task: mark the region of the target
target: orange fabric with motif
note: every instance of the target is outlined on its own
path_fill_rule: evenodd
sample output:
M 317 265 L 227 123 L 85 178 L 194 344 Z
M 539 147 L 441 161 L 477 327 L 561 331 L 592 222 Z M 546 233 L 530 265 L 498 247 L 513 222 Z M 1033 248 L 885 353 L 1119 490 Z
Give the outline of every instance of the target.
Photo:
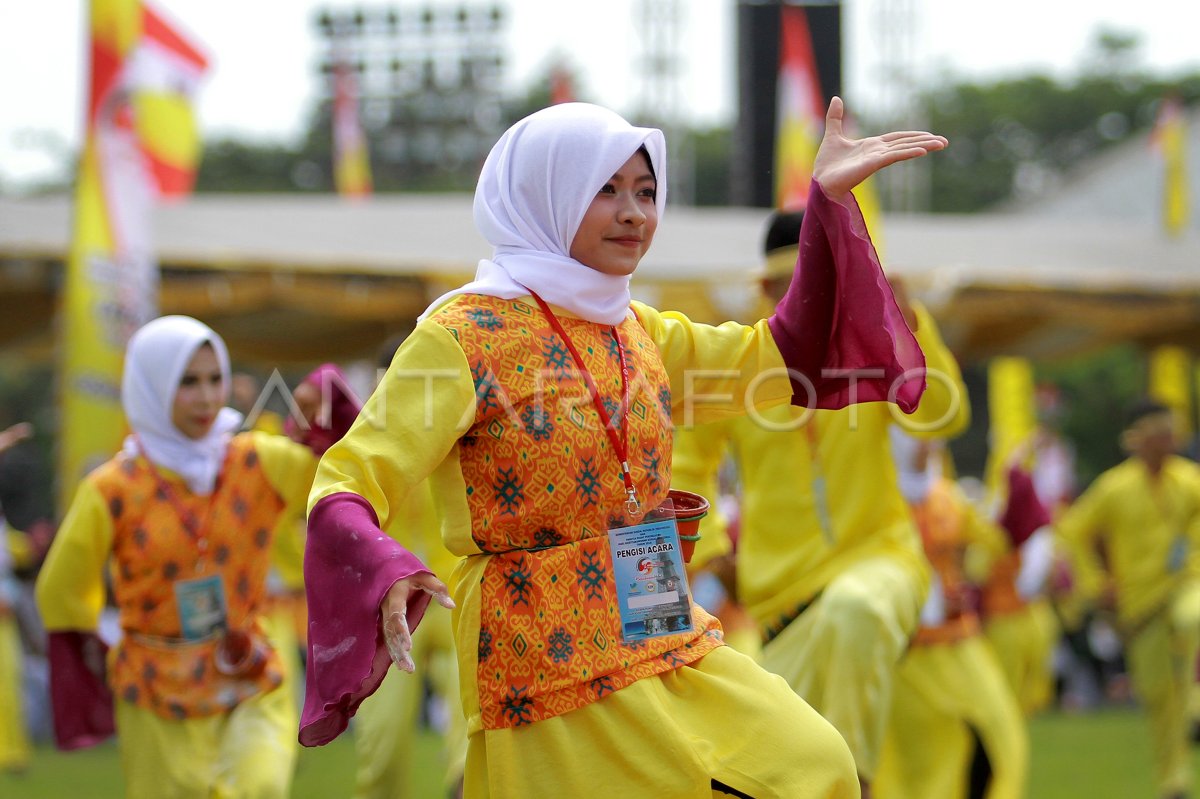
M 480 590 L 482 613 L 477 658 L 477 679 L 483 727 L 491 729 L 524 725 L 580 708 L 643 677 L 665 672 L 696 660 L 722 643 L 719 622 L 695 605 L 692 630 L 628 645 L 620 641 L 620 620 L 607 536 L 608 527 L 628 524 L 620 463 L 568 348 L 539 309 L 523 303 L 482 296 L 447 306 L 430 318 L 455 335 L 470 366 L 477 393 L 476 419 L 460 441 L 459 454 L 475 542 L 489 558 Z M 672 432 L 670 388 L 655 343 L 632 317 L 618 327 L 629 370 L 630 410 L 620 423 L 627 428 L 631 473 L 643 508 L 661 504 L 669 488 Z M 617 345 L 610 328 L 573 317 L 559 318 L 591 373 L 610 416 L 615 416 L 621 397 L 621 374 Z
M 965 529 L 965 513 L 948 482 L 943 479 L 934 481 L 929 494 L 922 502 L 912 507 L 928 560 L 940 581 L 945 600 L 946 616 L 944 623 L 934 626 L 922 626 L 913 640 L 915 645 L 930 645 L 954 642 L 979 633 L 980 629 L 978 614 L 972 603 L 972 599 L 963 569 L 963 561 L 967 543 Z
M 109 678 L 116 696 L 172 719 L 211 715 L 228 710 L 246 699 L 282 683 L 279 658 L 273 651 L 264 673 L 254 680 L 232 679 L 215 673 L 212 657 L 215 640 L 172 645 L 138 637 L 178 639 L 182 633 L 174 591 L 175 582 L 219 573 L 222 578 L 230 627 L 262 632 L 256 620 L 263 600 L 274 524 L 285 503 L 267 479 L 249 433 L 232 439 L 216 492 L 207 497 L 190 494 L 184 482 L 163 474 L 181 508 L 166 497 L 146 459 L 122 454 L 100 467 L 89 477 L 99 488 L 113 521 L 113 570 L 114 592 L 124 636 L 113 657 Z M 180 509 L 209 523 L 200 530 L 206 545 L 203 559 L 198 542 L 180 519 Z
M 1009 615 L 1024 609 L 1028 603 L 1017 594 L 1016 579 L 1021 567 L 1021 553 L 1013 549 L 1000 558 L 993 564 L 987 582 L 982 586 L 980 611 L 984 617 Z

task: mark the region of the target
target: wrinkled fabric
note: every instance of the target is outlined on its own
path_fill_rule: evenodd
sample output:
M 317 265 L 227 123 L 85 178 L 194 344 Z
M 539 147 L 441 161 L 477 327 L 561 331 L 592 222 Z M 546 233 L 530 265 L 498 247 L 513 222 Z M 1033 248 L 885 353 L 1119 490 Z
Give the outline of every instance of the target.
M 309 608 L 308 669 L 299 738 L 304 746 L 324 745 L 344 731 L 361 702 L 378 688 L 392 662 L 381 635 L 379 606 L 393 583 L 429 571 L 419 559 L 381 531 L 373 509 L 362 497 L 347 492 L 324 497 L 310 512 L 304 567 L 306 594 Z M 417 590 L 410 599 L 406 615 L 410 631 L 415 632 L 430 600 L 430 594 Z
M 1051 523 L 1050 514 L 1037 495 L 1032 478 L 1027 471 L 1014 466 L 1008 470 L 1008 499 L 999 523 L 1008 534 L 1014 548 L 1019 548 L 1039 529 Z
M 832 201 L 814 179 L 802 225 L 799 256 L 791 285 L 769 321 L 773 336 L 792 373 L 793 405 L 834 411 L 857 402 L 892 401 L 906 413 L 913 413 L 925 386 L 925 360 L 918 343 L 904 321 L 852 195 L 844 202 Z
M 103 673 L 103 668 L 108 648 L 98 636 L 92 633 L 73 631 L 49 631 L 47 638 L 47 659 L 51 664 L 49 689 L 56 746 L 63 750 L 73 750 L 98 745 L 115 733 L 113 697 Z

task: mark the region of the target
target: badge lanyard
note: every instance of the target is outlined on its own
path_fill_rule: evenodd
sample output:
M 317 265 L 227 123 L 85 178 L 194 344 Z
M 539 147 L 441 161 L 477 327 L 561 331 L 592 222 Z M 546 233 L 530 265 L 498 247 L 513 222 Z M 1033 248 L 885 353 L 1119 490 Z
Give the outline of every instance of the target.
M 640 518 L 642 514 L 632 477 L 628 457 L 628 425 L 620 424 L 620 436 L 600 397 L 600 393 L 591 374 L 567 332 L 547 303 L 537 294 L 530 289 L 530 293 L 570 352 L 590 393 L 591 398 L 604 426 L 605 430 L 621 464 L 623 482 L 627 495 L 625 506 L 628 513 L 632 516 Z M 628 369 L 625 351 L 616 327 L 610 326 L 611 333 L 616 344 L 621 373 L 622 397 L 617 414 L 619 420 L 623 419 L 630 402 Z
M 157 469 L 139 440 L 138 448 L 145 460 L 158 488 L 172 506 L 175 512 L 185 529 L 195 541 L 199 554 L 196 566 L 196 573 L 203 572 L 208 543 L 207 534 L 214 508 L 214 500 L 220 488 L 221 472 L 217 476 L 206 512 L 201 523 L 197 524 L 197 517 L 184 506 L 174 490 Z

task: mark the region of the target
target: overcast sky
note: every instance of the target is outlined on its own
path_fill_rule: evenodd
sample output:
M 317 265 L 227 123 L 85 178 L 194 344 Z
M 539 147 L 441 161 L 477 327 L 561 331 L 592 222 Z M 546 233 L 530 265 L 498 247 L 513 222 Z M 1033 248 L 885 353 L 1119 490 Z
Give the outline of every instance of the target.
M 850 109 L 874 103 L 891 70 L 878 59 L 888 49 L 879 36 L 883 26 L 904 23 L 888 16 L 891 6 L 913 8 L 911 47 L 919 80 L 947 71 L 981 78 L 1046 70 L 1067 77 L 1079 66 L 1100 25 L 1140 36 L 1144 64 L 1163 76 L 1200 69 L 1200 4 L 1192 0 L 1018 0 L 987 4 L 958 0 L 845 0 L 843 4 L 845 93 Z M 212 68 L 199 96 L 198 112 L 206 137 L 229 134 L 262 140 L 291 141 L 302 129 L 315 95 L 318 42 L 314 21 L 318 8 L 387 7 L 386 3 L 298 0 L 160 0 L 159 7 L 189 30 L 211 56 Z M 61 153 L 78 147 L 85 85 L 86 0 L 1 1 L 0 6 L 0 181 L 10 185 L 50 175 L 63 161 Z M 579 96 L 632 115 L 643 93 L 638 61 L 644 45 L 636 15 L 642 0 L 509 0 L 507 23 L 508 91 L 518 92 L 554 58 L 563 58 L 582 74 Z M 730 121 L 734 103 L 734 23 L 736 0 L 675 0 L 679 12 L 680 112 L 693 122 Z M 440 5 L 481 5 L 477 0 L 431 0 Z

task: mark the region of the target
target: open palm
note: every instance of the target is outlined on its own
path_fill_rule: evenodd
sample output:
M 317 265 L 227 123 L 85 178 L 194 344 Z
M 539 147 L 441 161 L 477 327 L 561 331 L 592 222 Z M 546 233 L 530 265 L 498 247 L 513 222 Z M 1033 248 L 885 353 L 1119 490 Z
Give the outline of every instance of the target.
M 813 176 L 830 198 L 839 198 L 876 172 L 894 163 L 919 157 L 948 146 L 947 138 L 924 131 L 899 131 L 858 139 L 850 139 L 843 133 L 844 107 L 841 97 L 833 96 L 827 111 L 825 131 L 814 162 Z
M 427 593 L 444 608 L 453 609 L 455 605 L 445 584 L 429 572 L 420 572 L 399 580 L 390 587 L 381 604 L 381 629 L 384 642 L 393 661 L 401 670 L 411 673 L 415 670 L 415 664 L 411 656 L 412 644 L 411 631 L 407 622 L 407 610 L 413 597 L 421 592 Z

